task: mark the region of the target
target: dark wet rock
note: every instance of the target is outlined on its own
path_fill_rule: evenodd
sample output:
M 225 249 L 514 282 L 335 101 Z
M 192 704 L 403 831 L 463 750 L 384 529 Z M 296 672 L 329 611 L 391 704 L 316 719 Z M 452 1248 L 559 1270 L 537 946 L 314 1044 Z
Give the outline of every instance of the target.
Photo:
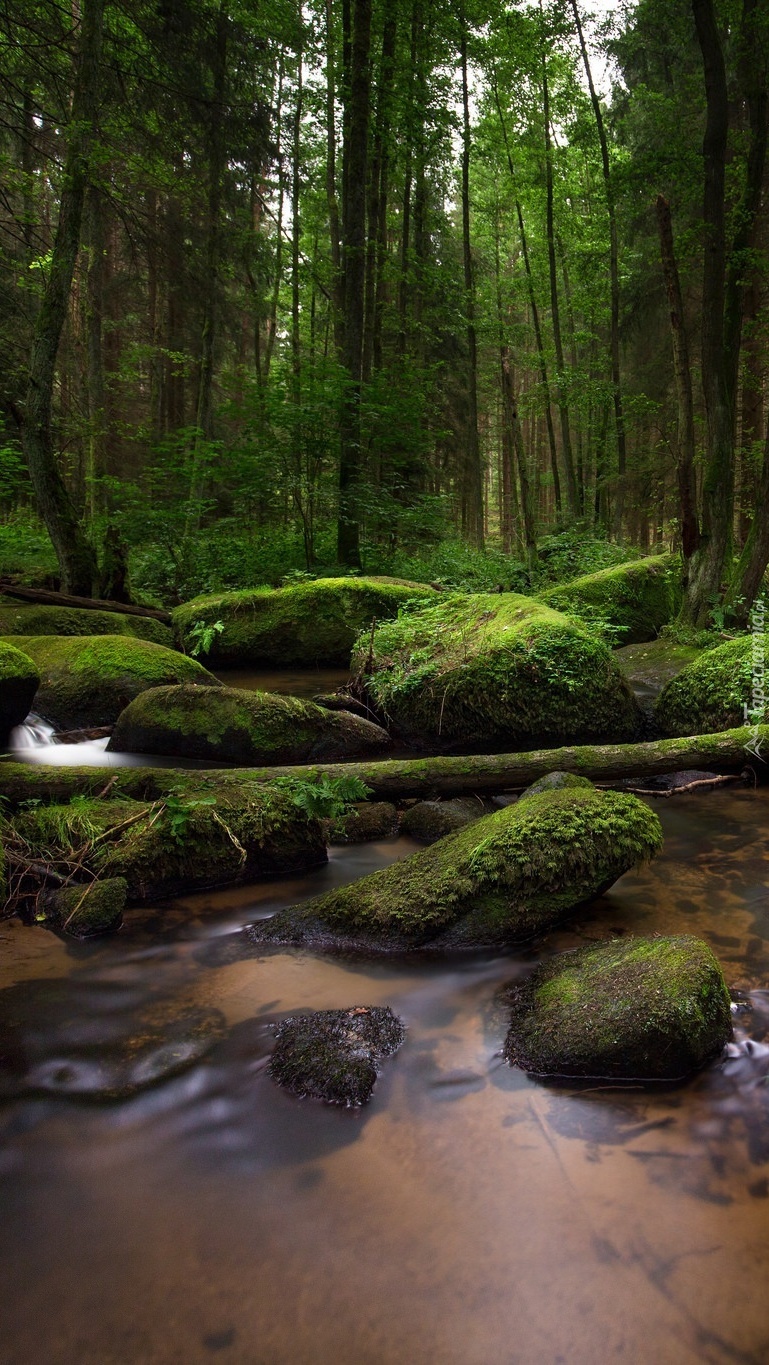
M 432 843 L 489 813 L 491 806 L 480 798 L 456 798 L 443 801 L 435 800 L 418 802 L 406 810 L 401 821 L 402 832 L 424 843 Z
M 108 985 L 85 985 L 69 980 L 40 980 L 23 983 L 0 992 L 0 1099 L 39 1094 L 88 1099 L 122 1099 L 182 1072 L 199 1061 L 226 1035 L 226 1020 L 218 1010 L 203 1007 L 184 995 L 151 1000 L 127 1014 L 121 992 Z
M 111 751 L 162 754 L 255 766 L 343 761 L 384 755 L 391 745 L 389 735 L 377 725 L 348 712 L 332 712 L 304 699 L 270 693 L 224 687 L 208 689 L 186 686 L 167 686 L 145 692 L 127 707 L 117 722 L 108 747 Z
M 335 844 L 347 844 L 367 842 L 390 838 L 398 834 L 398 813 L 394 804 L 387 802 L 363 802 L 356 805 L 344 816 L 334 823 L 330 831 L 330 843 Z
M 49 893 L 44 902 L 44 917 L 47 922 L 75 938 L 90 938 L 114 932 L 120 927 L 128 896 L 128 884 L 124 878 L 105 878 L 88 883 L 59 888 Z
M 401 861 L 301 905 L 279 911 L 271 918 L 251 926 L 246 932 L 251 941 L 308 945 L 328 949 L 344 947 L 382 952 L 427 948 L 460 948 L 507 944 L 530 940 L 606 890 L 628 869 L 651 858 L 660 849 L 662 838 L 658 817 L 641 801 L 626 793 L 571 788 L 539 794 L 482 818 Z
M 398 1050 L 405 1038 L 405 1026 L 389 1007 L 356 1006 L 345 1010 L 331 1010 L 290 1017 L 277 1025 L 275 1046 L 269 1069 L 274 1081 L 295 1095 L 348 1106 L 360 1106 L 370 1099 L 382 1062 Z
M 12 729 L 23 722 L 29 712 L 40 681 L 40 674 L 32 658 L 10 643 L 0 643 L 0 746 L 5 744 Z
M 637 736 L 642 721 L 638 705 L 608 646 L 580 623 L 533 599 L 513 594 L 451 595 L 377 626 L 372 636 L 361 635 L 352 660 L 373 705 L 405 740 L 443 751 L 518 751 L 546 744 L 629 741 Z
M 36 637 L 16 637 L 12 642 L 29 654 L 40 673 L 40 685 L 35 697 L 35 709 L 43 719 L 64 730 L 112 725 L 128 702 L 145 690 L 165 684 L 186 682 L 208 687 L 220 687 L 219 681 L 194 660 L 161 645 L 121 635 L 75 636 L 64 637 L 43 635 Z
M 674 1080 L 692 1074 L 722 1050 L 732 1035 L 730 998 L 719 964 L 708 945 L 690 936 L 650 938 L 621 938 L 560 955 L 542 964 L 525 983 L 513 989 L 510 1027 L 504 1049 L 508 1061 L 532 1074 L 546 1076 Z
M 178 640 L 188 648 L 196 638 L 192 633 L 196 624 L 213 625 L 221 620 L 224 629 L 216 633 L 206 660 L 212 664 L 233 667 L 303 665 L 347 666 L 356 636 L 373 622 L 396 616 L 405 603 L 435 596 L 430 586 L 385 578 L 330 578 L 292 584 L 280 589 L 256 588 L 202 596 L 180 606 L 172 615 Z
M 520 800 L 548 791 L 583 788 L 589 788 L 594 785 L 587 779 L 572 773 L 560 771 L 555 771 L 545 775 L 532 784 L 521 793 Z

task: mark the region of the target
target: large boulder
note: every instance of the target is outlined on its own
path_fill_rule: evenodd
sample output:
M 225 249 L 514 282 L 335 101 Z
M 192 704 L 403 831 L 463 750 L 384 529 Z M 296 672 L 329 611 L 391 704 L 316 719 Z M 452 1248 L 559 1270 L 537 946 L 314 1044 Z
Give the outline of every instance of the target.
M 40 686 L 35 698 L 35 710 L 54 726 L 65 730 L 110 725 L 133 698 L 146 689 L 172 683 L 192 683 L 214 687 L 221 685 L 217 679 L 193 659 L 154 643 L 117 635 L 57 637 L 59 636 L 14 637 L 13 641 L 32 659 L 40 673 Z
M 250 665 L 266 666 L 305 665 L 348 666 L 355 638 L 373 622 L 394 617 L 406 602 L 437 596 L 429 586 L 374 578 L 331 578 L 302 582 L 279 589 L 259 588 L 198 597 L 178 607 L 173 614 L 174 626 L 180 644 L 189 649 L 197 639 L 194 628 L 198 623 L 211 627 L 222 621 L 224 629 L 213 633 L 206 659 L 210 664 L 234 667 Z
M 676 556 L 666 553 L 603 569 L 549 589 L 540 595 L 540 599 L 556 609 L 610 627 L 611 644 L 622 645 L 651 641 L 679 612 L 682 599 L 682 580 L 680 559 Z
M 38 636 L 49 635 L 68 636 L 123 635 L 145 640 L 172 648 L 174 642 L 172 629 L 157 619 L 103 610 L 64 607 L 13 602 L 9 600 L 0 600 L 0 636 Z
M 454 595 L 377 627 L 371 641 L 366 634 L 358 642 L 353 661 L 376 708 L 409 740 L 445 749 L 516 750 L 574 742 L 622 742 L 636 738 L 640 724 L 639 707 L 609 648 L 577 622 L 532 599 L 514 594 Z
M 0 744 L 5 744 L 12 729 L 23 722 L 29 712 L 40 682 L 40 674 L 33 659 L 13 645 L 0 642 Z
M 706 652 L 687 666 L 665 686 L 656 703 L 654 713 L 655 722 L 663 736 L 676 737 L 710 733 L 734 728 L 746 724 L 745 707 L 750 713 L 749 722 L 765 723 L 769 714 L 766 701 L 764 676 L 765 658 L 769 651 L 769 636 L 757 634 L 735 639 Z
M 347 712 L 330 712 L 313 703 L 293 697 L 222 687 L 210 689 L 186 685 L 156 688 L 142 693 L 121 713 L 108 748 L 115 751 L 167 755 L 257 766 L 341 761 L 358 758 L 384 756 L 392 741 L 381 727 Z
M 327 862 L 327 853 L 321 823 L 301 810 L 288 790 L 263 784 L 185 784 L 183 773 L 178 775 L 178 789 L 168 791 L 156 800 L 86 798 L 69 805 L 44 805 L 16 813 L 11 828 L 24 839 L 33 859 L 54 865 L 68 861 L 76 850 L 85 871 L 101 879 L 124 878 L 129 902 L 150 901 L 213 887 L 255 880 L 260 877 L 298 873 Z
M 363 1105 L 370 1099 L 383 1060 L 398 1050 L 405 1038 L 405 1030 L 401 1021 L 389 1007 L 355 1006 L 347 1009 L 322 1011 L 287 1018 L 277 1026 L 274 1051 L 269 1066 L 270 1075 L 281 1086 L 301 1098 L 314 1098 L 351 1107 Z
M 569 788 L 535 795 L 480 819 L 402 861 L 252 926 L 246 933 L 255 941 L 330 947 L 356 947 L 384 951 L 424 948 L 502 945 L 527 941 L 544 932 L 579 906 L 607 890 L 624 872 L 654 855 L 663 842 L 658 817 L 632 794 Z
M 504 1047 L 508 1061 L 533 1074 L 547 1076 L 670 1080 L 686 1077 L 720 1052 L 732 1034 L 730 997 L 718 962 L 706 944 L 690 936 L 652 938 L 621 938 L 559 955 L 542 964 L 526 982 L 513 991 L 511 1024 Z

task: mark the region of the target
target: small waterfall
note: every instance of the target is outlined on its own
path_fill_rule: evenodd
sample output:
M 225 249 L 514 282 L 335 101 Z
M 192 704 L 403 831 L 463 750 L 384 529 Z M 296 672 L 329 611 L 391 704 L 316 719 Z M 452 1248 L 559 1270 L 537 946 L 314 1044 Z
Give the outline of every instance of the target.
M 11 752 L 18 752 L 51 747 L 55 742 L 55 731 L 53 727 L 33 712 L 27 716 L 25 723 L 14 728 L 11 732 L 9 746 Z

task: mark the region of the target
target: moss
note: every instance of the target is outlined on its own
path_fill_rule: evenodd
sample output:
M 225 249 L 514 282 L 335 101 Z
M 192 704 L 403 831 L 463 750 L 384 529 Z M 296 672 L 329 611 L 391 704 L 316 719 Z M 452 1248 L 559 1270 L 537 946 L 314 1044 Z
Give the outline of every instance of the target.
M 347 666 L 355 637 L 373 621 L 395 616 L 401 606 L 412 600 L 436 596 L 428 586 L 367 578 L 321 579 L 275 590 L 266 588 L 238 591 L 200 597 L 178 607 L 172 616 L 178 641 L 187 646 L 192 642 L 191 630 L 198 620 L 210 625 L 221 620 L 225 628 L 214 638 L 207 661 L 226 666 L 261 665 L 271 666 L 302 665 Z
M 769 637 L 760 635 L 742 637 L 728 642 L 703 654 L 668 683 L 661 693 L 655 708 L 655 720 L 661 732 L 667 736 L 682 736 L 730 729 L 745 723 L 745 708 L 754 709 L 754 675 L 760 682 L 760 691 L 765 687 L 763 673 L 765 657 L 769 649 Z M 769 717 L 769 712 L 763 697 L 758 697 L 756 710 L 749 720 L 764 723 Z
M 606 626 L 613 644 L 639 643 L 655 639 L 661 629 L 677 615 L 682 601 L 681 565 L 678 556 L 662 554 L 603 569 L 541 593 L 541 600 L 560 610 Z
M 86 871 L 101 878 L 124 877 L 131 900 L 145 901 L 274 875 L 302 871 L 327 861 L 321 822 L 308 818 L 293 802 L 289 792 L 267 785 L 185 784 L 183 773 L 165 774 L 166 791 L 155 800 L 139 800 L 128 797 L 78 800 L 66 805 L 53 804 L 17 812 L 11 823 L 16 835 L 24 840 L 35 858 L 54 863 L 70 857 L 73 849 L 81 850 L 80 859 Z
M 538 795 L 542 792 L 549 791 L 582 788 L 592 788 L 592 783 L 587 779 L 576 774 L 562 771 L 553 771 L 540 778 L 521 793 L 520 800 Z
M 170 627 L 155 619 L 114 612 L 42 605 L 29 605 L 2 601 L 0 605 L 0 636 L 75 636 L 120 635 L 145 640 L 171 648 L 173 647 L 173 633 Z
M 341 760 L 383 754 L 391 744 L 386 732 L 369 721 L 344 712 L 330 712 L 314 703 L 292 697 L 221 687 L 206 689 L 184 685 L 155 688 L 142 693 L 121 713 L 109 746 L 114 751 L 161 754 L 243 764 L 269 765 Z
M 129 701 L 145 689 L 171 683 L 189 682 L 219 687 L 219 681 L 195 661 L 160 645 L 119 635 L 60 637 L 54 636 L 16 637 L 16 641 L 29 655 L 39 670 L 41 681 L 35 700 L 35 707 L 43 717 L 59 728 L 68 729 L 112 724 Z
M 128 895 L 128 885 L 124 878 L 109 878 L 59 889 L 51 893 L 44 905 L 44 919 L 76 938 L 89 938 L 113 932 L 120 927 Z
M 343 1010 L 330 1010 L 287 1018 L 277 1026 L 275 1047 L 269 1066 L 270 1075 L 282 1087 L 303 1098 L 314 1098 L 350 1107 L 363 1105 L 370 1099 L 382 1061 L 398 1050 L 405 1038 L 405 1027 L 390 1008 L 357 1006 Z
M 664 633 L 656 640 L 641 644 L 627 645 L 614 651 L 614 657 L 625 675 L 635 688 L 642 688 L 648 693 L 659 693 L 668 682 L 703 653 L 703 647 L 681 642 Z M 711 636 L 708 648 L 716 647 L 720 640 Z
M 615 940 L 563 954 L 541 965 L 524 985 L 514 991 L 511 1024 L 504 1048 L 509 1061 L 534 1074 L 617 1078 L 678 1079 L 693 1072 L 721 1050 L 731 1036 L 730 998 L 718 962 L 707 945 L 689 936 L 669 938 Z
M 640 719 L 637 704 L 608 647 L 582 626 L 541 603 L 517 594 L 454 596 L 376 627 L 372 648 L 366 634 L 359 640 L 352 663 L 365 676 L 366 686 L 375 706 L 408 738 L 446 747 L 514 749 L 541 742 L 549 745 L 594 738 L 625 740 L 636 736 Z
M 543 793 L 484 817 L 405 860 L 298 907 L 282 911 L 251 929 L 253 938 L 292 943 L 350 942 L 378 948 L 475 945 L 526 941 L 545 931 L 579 905 L 607 889 L 623 872 L 654 855 L 663 842 L 658 818 L 642 802 L 625 793 L 570 789 Z
M 12 644 L 0 642 L 0 745 L 5 743 L 11 730 L 23 721 L 29 712 L 40 682 L 40 674 L 33 659 Z

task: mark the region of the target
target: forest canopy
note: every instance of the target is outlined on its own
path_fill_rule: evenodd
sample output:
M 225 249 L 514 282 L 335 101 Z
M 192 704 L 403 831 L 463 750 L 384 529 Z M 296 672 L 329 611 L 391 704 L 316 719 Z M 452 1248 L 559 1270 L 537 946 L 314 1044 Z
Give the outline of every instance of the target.
M 71 7 L 48 0 L 19 0 L 0 18 L 0 576 L 89 597 L 173 604 L 200 592 L 281 582 L 288 575 L 368 571 L 480 588 L 531 586 L 552 554 L 575 572 L 665 548 L 683 556 L 684 620 L 696 627 L 747 616 L 769 563 L 769 434 L 767 430 L 767 143 L 769 7 L 765 0 L 644 0 L 595 14 L 580 0 L 444 5 L 434 0 L 83 0 Z

